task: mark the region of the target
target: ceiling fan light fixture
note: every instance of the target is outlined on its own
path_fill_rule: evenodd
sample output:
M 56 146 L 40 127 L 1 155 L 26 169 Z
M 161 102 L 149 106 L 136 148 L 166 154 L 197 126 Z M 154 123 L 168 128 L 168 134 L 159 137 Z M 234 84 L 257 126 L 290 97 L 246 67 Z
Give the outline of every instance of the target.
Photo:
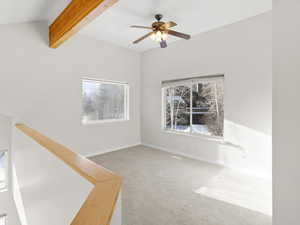
M 156 39 L 156 33 L 154 31 L 153 34 L 151 34 L 150 38 L 154 41 L 156 41 L 157 37 Z
M 167 40 L 168 37 L 168 33 L 167 32 L 163 32 L 162 35 L 162 40 Z
M 156 32 L 151 35 L 150 38 L 155 41 L 157 42 L 161 42 L 163 39 L 164 41 L 167 40 L 168 35 L 167 32 L 156 31 Z

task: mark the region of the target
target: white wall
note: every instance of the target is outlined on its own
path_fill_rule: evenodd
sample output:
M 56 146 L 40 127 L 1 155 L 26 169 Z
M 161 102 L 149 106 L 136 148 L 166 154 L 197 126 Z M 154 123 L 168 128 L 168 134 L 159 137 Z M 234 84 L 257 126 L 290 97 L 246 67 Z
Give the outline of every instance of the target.
M 0 25 L 0 40 L 1 44 L 0 59 L 1 63 L 0 70 L 0 112 L 12 116 L 67 146 L 82 154 L 91 154 L 138 143 L 140 142 L 139 86 L 140 82 L 140 57 L 136 52 L 113 46 L 107 43 L 77 35 L 57 49 L 50 49 L 47 44 L 48 27 L 46 23 L 27 23 L 12 25 Z M 81 77 L 87 77 L 128 82 L 130 86 L 130 120 L 125 122 L 106 123 L 86 126 L 81 125 Z
M 0 214 L 6 213 L 7 215 L 7 225 L 20 225 L 19 218 L 16 209 L 11 193 L 1 193 L 0 191 Z
M 300 65 L 299 61 L 300 57 L 300 2 L 296 0 L 275 0 L 273 5 L 274 9 L 273 18 L 274 24 L 273 35 L 274 39 L 273 48 L 273 69 L 274 73 L 273 92 L 273 136 L 273 149 L 274 153 L 273 164 L 274 209 L 273 225 L 281 225 L 285 224 L 292 225 L 299 225 L 300 217 L 299 211 L 300 195 L 300 166 L 299 127 L 300 121 L 299 117 L 300 113 L 299 101 L 300 91 L 299 87 L 300 81 Z
M 3 214 L 7 214 L 7 225 L 18 225 L 20 224 L 19 219 L 13 199 L 11 185 L 11 181 L 10 177 L 11 173 L 9 169 L 8 174 L 7 189 L 6 191 L 0 192 L 0 215 Z M 11 130 L 11 122 L 10 118 L 6 117 L 7 116 L 0 115 L 0 151 L 3 150 L 8 150 L 9 159 L 10 159 L 11 152 L 10 150 Z M 11 166 L 10 160 L 9 160 L 8 167 L 8 168 L 12 167 Z
M 0 114 L 0 151 L 3 150 L 8 150 L 10 145 L 11 123 L 10 118 L 7 117 Z
M 146 144 L 156 146 L 163 149 L 197 158 L 225 164 L 229 166 L 239 168 L 259 176 L 271 176 L 271 171 L 272 95 L 272 16 L 270 12 L 250 19 L 218 29 L 192 37 L 191 41 L 181 41 L 170 44 L 167 49 L 156 49 L 145 52 L 142 57 L 142 142 Z M 235 148 L 196 137 L 161 132 L 161 81 L 166 80 L 204 75 L 210 75 L 224 73 L 225 75 L 225 140 L 242 146 L 246 153 L 242 152 Z

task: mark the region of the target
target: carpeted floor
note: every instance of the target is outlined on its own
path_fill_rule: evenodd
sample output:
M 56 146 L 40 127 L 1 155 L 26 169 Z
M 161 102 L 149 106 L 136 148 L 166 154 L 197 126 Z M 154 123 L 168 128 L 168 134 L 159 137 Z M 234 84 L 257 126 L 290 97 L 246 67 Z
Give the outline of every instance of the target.
M 123 215 L 123 225 L 272 225 L 271 210 L 271 182 L 243 175 L 231 170 L 225 168 L 191 159 L 143 146 L 138 146 L 131 148 L 125 149 L 93 157 L 92 160 L 117 173 L 123 176 L 124 180 L 122 205 Z

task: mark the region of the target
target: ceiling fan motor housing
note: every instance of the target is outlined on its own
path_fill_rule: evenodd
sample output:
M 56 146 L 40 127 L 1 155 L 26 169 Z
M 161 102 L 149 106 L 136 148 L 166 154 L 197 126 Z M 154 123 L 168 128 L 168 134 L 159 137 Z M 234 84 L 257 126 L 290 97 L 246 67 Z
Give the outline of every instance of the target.
M 162 25 L 164 25 L 164 22 L 154 22 L 152 25 L 153 30 L 156 31 L 163 31 L 164 29 Z

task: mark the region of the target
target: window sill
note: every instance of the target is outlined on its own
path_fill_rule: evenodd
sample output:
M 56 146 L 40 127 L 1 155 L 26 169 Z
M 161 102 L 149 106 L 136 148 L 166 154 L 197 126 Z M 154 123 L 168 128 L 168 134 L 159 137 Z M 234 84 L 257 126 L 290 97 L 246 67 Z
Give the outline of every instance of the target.
M 84 125 L 94 125 L 108 123 L 123 122 L 129 121 L 129 119 L 112 119 L 110 120 L 106 120 L 90 121 L 81 121 L 81 124 Z
M 218 143 L 222 145 L 224 145 L 236 148 L 242 151 L 244 151 L 243 147 L 239 145 L 229 142 L 224 140 L 224 137 L 212 136 L 205 135 L 201 134 L 189 133 L 175 131 L 163 129 L 162 130 L 164 133 L 180 135 L 186 136 L 199 138 L 206 141 L 210 141 Z
M 219 142 L 224 142 L 224 138 L 222 137 L 214 136 L 210 136 L 202 134 L 199 134 L 187 132 L 174 131 L 174 130 L 163 129 L 163 132 L 172 134 L 176 134 L 181 135 L 202 138 L 208 140 Z
M 0 188 L 0 193 L 7 192 L 9 190 L 5 187 L 1 189 Z

